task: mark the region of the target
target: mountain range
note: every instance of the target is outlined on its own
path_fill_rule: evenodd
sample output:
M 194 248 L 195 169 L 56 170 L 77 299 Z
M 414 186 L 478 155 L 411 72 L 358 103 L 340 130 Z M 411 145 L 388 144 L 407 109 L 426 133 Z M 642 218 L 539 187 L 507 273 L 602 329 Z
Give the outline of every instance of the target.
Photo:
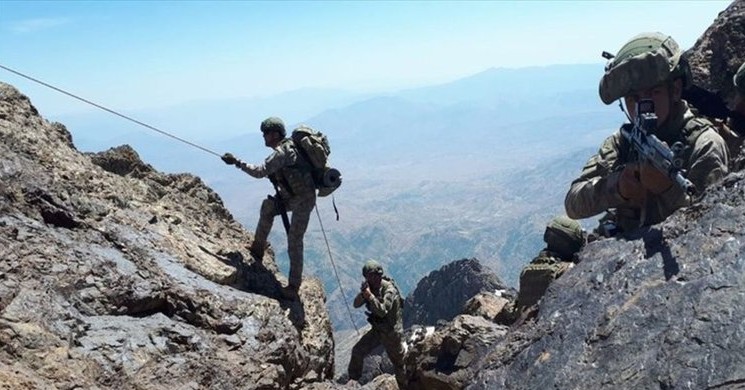
M 342 285 L 348 295 L 358 286 L 360 264 L 371 257 L 381 261 L 407 294 L 421 277 L 455 258 L 476 257 L 500 273 L 506 282 L 515 287 L 520 268 L 540 249 L 543 226 L 553 215 L 563 213 L 563 196 L 570 182 L 593 151 L 623 118 L 616 108 L 603 106 L 597 97 L 597 82 L 603 66 L 599 64 L 534 67 L 517 69 L 495 68 L 444 84 L 373 95 L 333 90 L 300 90 L 273 97 L 196 102 L 150 112 L 134 112 L 129 115 L 220 154 L 229 151 L 247 162 L 260 163 L 269 152 L 261 142 L 257 126 L 264 116 L 275 115 L 285 118 L 289 129 L 302 121 L 327 134 L 332 146 L 331 163 L 343 172 L 344 184 L 333 196 L 341 216 L 337 222 L 328 199 L 319 199 L 318 207 Z M 133 145 L 144 161 L 165 172 L 189 172 L 197 175 L 218 192 L 237 219 L 249 230 L 255 228 L 260 200 L 273 191 L 268 181 L 257 181 L 224 164 L 215 156 L 99 111 L 54 119 L 64 122 L 72 134 L 75 145 L 81 150 L 97 151 L 121 144 Z M 332 321 L 337 330 L 352 329 L 332 266 L 318 218 L 313 217 L 306 236 L 306 272 L 321 277 L 327 290 Z M 284 231 L 276 228 L 269 238 L 276 249 L 280 270 L 288 271 Z

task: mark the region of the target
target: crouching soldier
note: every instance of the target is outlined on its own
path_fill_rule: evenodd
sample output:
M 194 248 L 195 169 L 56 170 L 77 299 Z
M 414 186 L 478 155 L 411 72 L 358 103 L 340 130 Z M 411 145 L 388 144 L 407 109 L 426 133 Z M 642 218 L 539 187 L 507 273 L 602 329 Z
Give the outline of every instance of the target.
M 353 304 L 356 309 L 364 304 L 367 310 L 368 320 L 372 327 L 353 347 L 348 368 L 349 379 L 358 380 L 362 374 L 364 358 L 377 347 L 382 344 L 394 367 L 397 383 L 401 389 L 405 389 L 406 379 L 403 363 L 404 356 L 402 310 L 403 300 L 397 287 L 392 279 L 384 275 L 382 266 L 374 260 L 368 260 L 361 270 L 365 280 L 362 284 L 360 293 L 355 297 Z
M 547 246 L 521 271 L 519 291 L 514 305 L 505 307 L 497 316 L 496 321 L 503 324 L 512 324 L 518 319 L 522 322 L 537 314 L 536 305 L 545 293 L 549 285 L 572 267 L 576 261 L 576 255 L 585 243 L 585 235 L 579 223 L 565 216 L 559 216 L 552 219 L 545 229 L 543 239 Z

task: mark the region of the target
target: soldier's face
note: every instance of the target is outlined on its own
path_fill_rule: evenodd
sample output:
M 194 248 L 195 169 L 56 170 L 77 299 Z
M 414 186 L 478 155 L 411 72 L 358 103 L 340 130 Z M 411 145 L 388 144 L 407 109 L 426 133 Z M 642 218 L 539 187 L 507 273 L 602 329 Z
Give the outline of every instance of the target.
M 680 100 L 682 89 L 682 80 L 677 80 L 674 82 L 661 84 L 651 88 L 633 93 L 624 97 L 625 103 L 630 117 L 634 120 L 636 116 L 635 108 L 638 101 L 644 99 L 652 99 L 655 105 L 655 113 L 658 119 L 656 124 L 659 126 L 663 125 L 667 120 L 670 114 L 671 109 L 674 103 Z
M 381 284 L 382 276 L 379 274 L 372 272 L 365 275 L 365 278 L 368 283 L 372 289 L 376 289 L 379 288 L 380 284 Z
M 270 131 L 262 133 L 264 138 L 265 146 L 274 148 L 281 140 L 281 135 L 278 133 L 274 131 Z

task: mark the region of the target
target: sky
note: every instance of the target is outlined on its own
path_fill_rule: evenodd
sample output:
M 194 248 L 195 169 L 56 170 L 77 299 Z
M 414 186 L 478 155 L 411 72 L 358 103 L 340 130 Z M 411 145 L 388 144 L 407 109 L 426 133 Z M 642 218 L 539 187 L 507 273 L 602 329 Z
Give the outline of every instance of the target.
M 201 99 L 268 96 L 303 88 L 330 88 L 361 92 L 375 92 L 448 82 L 494 67 L 518 67 L 581 63 L 602 63 L 601 51 L 616 52 L 627 40 L 641 31 L 660 31 L 673 36 L 683 48 L 689 48 L 730 1 L 478 1 L 474 2 L 424 1 L 275 1 L 22 1 L 0 0 L 0 64 L 24 73 L 104 105 L 119 109 L 148 109 Z M 0 80 L 20 88 L 46 116 L 89 110 L 85 105 L 0 69 Z

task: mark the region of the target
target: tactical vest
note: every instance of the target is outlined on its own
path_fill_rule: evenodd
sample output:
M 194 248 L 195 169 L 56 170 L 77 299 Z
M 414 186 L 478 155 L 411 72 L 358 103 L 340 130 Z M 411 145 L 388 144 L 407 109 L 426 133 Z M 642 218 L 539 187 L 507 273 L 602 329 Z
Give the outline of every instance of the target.
M 397 299 L 395 299 L 387 315 L 381 318 L 369 312 L 368 315 L 368 322 L 375 328 L 385 331 L 397 330 L 402 331 L 402 315 L 403 299 L 397 285 L 395 283 L 389 276 L 383 276 L 380 289 L 380 296 L 375 297 L 380 300 L 385 296 L 385 292 L 389 289 L 394 289 Z M 369 302 L 366 302 L 366 306 L 369 306 Z

